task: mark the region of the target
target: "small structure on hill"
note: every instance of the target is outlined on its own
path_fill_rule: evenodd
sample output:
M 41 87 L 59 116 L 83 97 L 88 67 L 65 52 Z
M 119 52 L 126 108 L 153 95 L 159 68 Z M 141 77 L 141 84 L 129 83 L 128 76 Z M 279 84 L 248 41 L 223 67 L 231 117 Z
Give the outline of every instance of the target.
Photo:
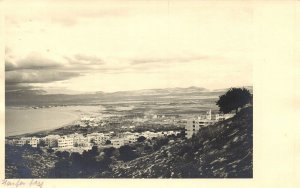
M 206 127 L 215 123 L 219 121 L 225 120 L 234 116 L 234 114 L 212 114 L 211 110 L 208 110 L 205 115 L 202 115 L 197 118 L 187 120 L 187 125 L 186 123 L 185 130 L 186 138 L 190 138 L 200 130 L 201 128 Z

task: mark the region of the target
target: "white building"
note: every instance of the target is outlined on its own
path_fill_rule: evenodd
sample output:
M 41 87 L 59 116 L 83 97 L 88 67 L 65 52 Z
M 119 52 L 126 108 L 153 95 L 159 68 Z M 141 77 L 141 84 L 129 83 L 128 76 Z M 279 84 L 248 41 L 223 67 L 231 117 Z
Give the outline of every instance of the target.
M 149 131 L 144 131 L 146 132 L 142 132 L 140 136 L 144 136 L 146 139 L 150 139 L 154 137 L 158 137 L 161 136 L 162 132 L 157 133 Z
M 202 115 L 196 119 L 191 119 L 187 120 L 187 123 L 185 127 L 186 133 L 186 138 L 191 138 L 193 134 L 197 133 L 201 128 L 211 125 L 217 122 L 217 121 L 221 121 L 232 117 L 235 115 L 233 114 L 218 114 L 212 115 L 211 110 L 210 110 L 204 115 Z
M 108 134 L 100 133 L 90 133 L 92 134 L 88 134 L 87 137 L 88 142 L 93 142 L 98 145 L 106 144 L 104 143 L 111 138 L 110 137 Z
M 200 119 L 191 119 L 193 120 L 188 120 L 186 126 L 185 125 L 186 134 L 186 138 L 191 138 L 193 134 L 195 134 L 203 127 L 205 127 L 213 124 L 217 121 L 212 120 Z
M 73 138 L 65 136 L 62 136 L 62 137 L 58 139 L 58 148 L 61 149 L 68 149 L 73 148 L 74 141 L 73 143 Z
M 137 136 L 133 134 L 131 135 L 126 135 L 124 138 L 124 142 L 127 143 L 133 143 L 137 141 L 138 136 Z
M 28 143 L 30 145 L 32 146 L 30 147 L 37 147 L 38 141 L 38 139 L 33 138 L 29 140 Z
M 18 139 L 20 140 L 15 140 L 15 142 L 16 146 L 22 146 L 26 144 L 26 140 L 22 139 Z
M 113 147 L 118 148 L 124 145 L 125 144 L 125 140 L 122 138 L 115 138 L 110 140 Z
M 58 139 L 61 137 L 58 135 L 49 135 L 41 139 L 45 140 L 45 144 L 49 147 L 57 147 L 58 145 Z
M 185 127 L 186 133 L 186 138 L 190 138 L 195 134 L 203 127 L 205 127 L 215 123 L 216 121 L 217 120 L 212 120 L 212 116 L 211 111 L 210 109 L 205 115 L 202 115 L 196 119 L 191 119 L 187 120 L 187 123 Z
M 214 118 L 216 121 L 220 121 L 228 119 L 233 117 L 235 114 L 216 114 Z
M 21 139 L 15 140 L 15 144 L 18 146 L 22 146 L 26 144 L 28 144 L 32 147 L 37 147 L 37 146 L 39 139 L 35 137 L 22 137 Z
M 73 146 L 78 147 L 82 146 L 86 147 L 84 146 L 89 146 L 90 144 L 87 137 L 85 137 L 81 134 L 76 133 L 68 135 L 69 138 L 73 138 Z

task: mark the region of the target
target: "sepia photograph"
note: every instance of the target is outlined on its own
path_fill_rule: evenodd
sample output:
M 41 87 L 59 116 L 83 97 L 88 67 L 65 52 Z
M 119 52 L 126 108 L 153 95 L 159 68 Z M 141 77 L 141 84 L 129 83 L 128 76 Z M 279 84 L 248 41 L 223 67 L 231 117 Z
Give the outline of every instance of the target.
M 5 152 L 5 179 L 41 179 L 76 178 L 87 179 L 144 178 L 149 179 L 226 178 L 253 179 L 253 109 L 255 109 L 253 84 L 254 36 L 253 8 L 247 4 L 228 2 L 215 4 L 191 1 L 101 1 L 90 3 L 82 1 L 63 1 L 59 3 L 52 1 L 35 1 L 28 6 L 23 2 L 8 5 L 8 10 L 5 15 Z

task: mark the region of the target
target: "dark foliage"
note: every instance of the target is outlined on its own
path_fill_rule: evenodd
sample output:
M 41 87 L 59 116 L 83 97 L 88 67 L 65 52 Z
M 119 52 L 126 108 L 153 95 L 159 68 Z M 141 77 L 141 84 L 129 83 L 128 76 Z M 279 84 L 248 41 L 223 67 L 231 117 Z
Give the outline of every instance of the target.
M 220 96 L 218 101 L 216 103 L 219 107 L 219 111 L 226 114 L 226 113 L 230 113 L 233 110 L 235 110 L 237 114 L 238 109 L 243 107 L 247 104 L 248 104 L 252 102 L 252 95 L 249 90 L 248 90 L 244 88 L 230 88 L 225 94 Z
M 157 151 L 158 150 L 163 146 L 168 144 L 169 140 L 168 138 L 161 138 L 163 139 L 158 139 L 154 145 L 153 146 L 153 150 Z
M 137 141 L 139 142 L 143 142 L 147 139 L 143 136 L 139 136 L 141 137 L 138 137 Z
M 136 152 L 134 151 L 132 147 L 128 145 L 123 145 L 125 146 L 121 146 L 119 149 L 120 156 L 119 157 L 119 158 L 124 161 L 129 161 L 135 159 L 137 156 Z

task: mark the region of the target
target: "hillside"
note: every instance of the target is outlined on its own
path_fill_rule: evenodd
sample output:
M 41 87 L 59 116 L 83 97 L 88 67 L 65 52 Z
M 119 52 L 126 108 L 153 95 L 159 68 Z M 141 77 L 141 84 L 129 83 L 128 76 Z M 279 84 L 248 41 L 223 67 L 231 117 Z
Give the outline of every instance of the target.
M 247 108 L 243 109 L 234 117 L 225 121 L 216 124 L 212 126 L 201 129 L 197 135 L 191 139 L 172 143 L 153 153 L 122 164 L 118 165 L 112 169 L 112 176 L 116 178 L 252 178 L 253 174 L 253 116 L 253 110 L 251 106 Z
M 109 147 L 102 148 L 92 147 L 94 148 L 81 154 L 64 152 L 64 155 L 58 152 L 54 153 L 49 150 L 40 150 L 40 148 L 22 147 L 12 146 L 6 145 L 5 159 L 6 161 L 6 178 L 13 178 L 23 177 L 34 178 L 96 178 L 251 178 L 253 166 L 253 145 L 252 141 L 253 125 L 253 116 L 252 107 L 248 107 L 241 110 L 235 117 L 208 127 L 201 129 L 198 134 L 188 140 L 183 139 L 184 135 L 170 135 L 166 137 L 145 140 L 137 142 L 117 148 Z

